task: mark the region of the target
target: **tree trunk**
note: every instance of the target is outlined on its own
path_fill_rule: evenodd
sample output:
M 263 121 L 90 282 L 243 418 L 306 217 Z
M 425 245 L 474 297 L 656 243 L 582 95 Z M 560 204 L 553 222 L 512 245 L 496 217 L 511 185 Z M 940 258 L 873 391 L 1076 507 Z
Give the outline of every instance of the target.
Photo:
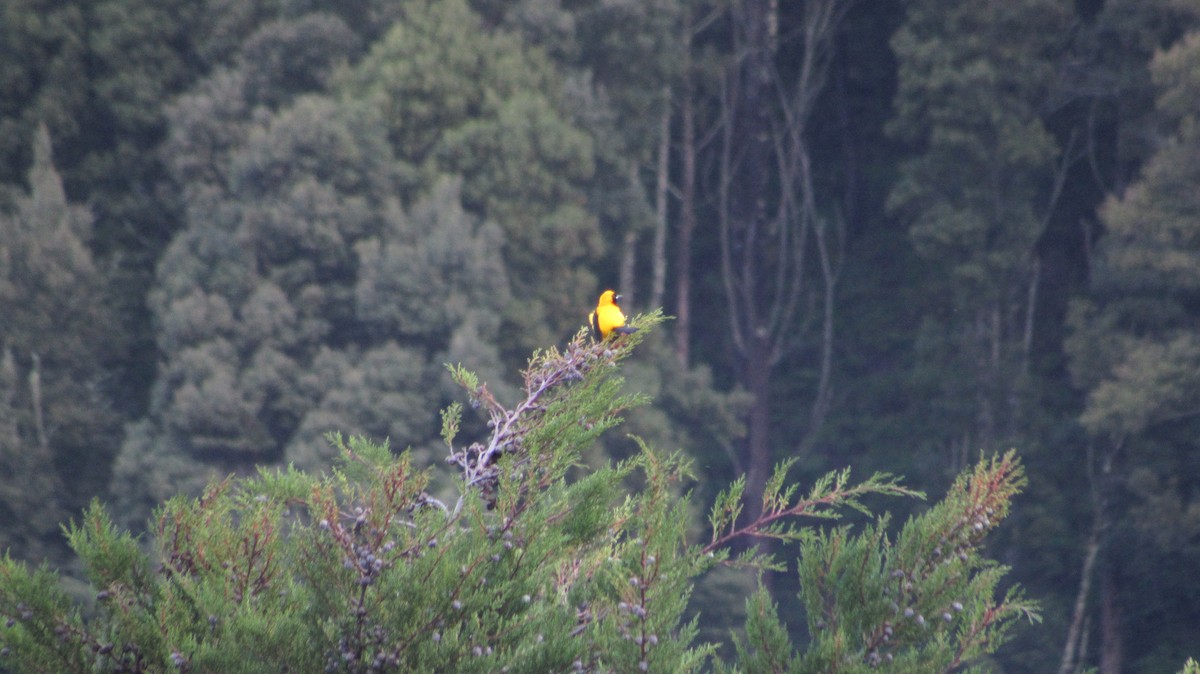
M 624 296 L 626 307 L 632 307 L 636 301 L 635 295 L 636 291 L 635 275 L 637 232 L 633 226 L 627 225 L 624 234 L 619 269 L 618 286 L 617 291 Z M 630 190 L 634 189 L 638 185 L 637 172 L 637 165 L 631 161 L 628 168 L 629 172 Z
M 745 499 L 745 516 L 752 520 L 761 514 L 764 488 L 772 468 L 770 433 L 770 378 L 772 366 L 770 362 L 770 347 L 759 336 L 751 336 L 743 369 L 743 384 L 752 397 L 748 418 L 745 459 L 747 464 Z
M 818 256 L 822 277 L 822 327 L 820 340 L 819 373 L 817 386 L 810 412 L 809 426 L 800 445 L 800 451 L 806 453 L 815 445 L 823 427 L 831 405 L 832 391 L 833 356 L 835 332 L 834 314 L 838 271 L 833 263 L 826 239 L 824 225 L 817 225 L 814 229 L 817 242 Z
M 732 173 L 730 177 L 729 251 L 734 277 L 731 289 L 732 319 L 743 353 L 740 380 L 753 399 L 749 417 L 746 454 L 747 479 L 745 516 L 752 520 L 760 514 L 764 486 L 770 470 L 769 415 L 769 384 L 773 358 L 770 332 L 759 309 L 764 259 L 772 252 L 763 248 L 768 226 L 769 176 L 774 167 L 771 144 L 772 132 L 770 116 L 771 54 L 769 47 L 769 0 L 746 0 L 734 5 L 735 43 L 741 54 L 732 90 Z
M 1111 568 L 1106 568 L 1101 580 L 1100 619 L 1101 645 L 1099 674 L 1120 674 L 1122 670 L 1123 646 L 1120 624 L 1121 616 L 1119 601 L 1117 597 L 1117 585 Z
M 681 367 L 688 368 L 690 360 L 690 275 L 693 233 L 696 225 L 695 201 L 696 197 L 696 153 L 695 120 L 693 79 L 697 75 L 691 70 L 690 56 L 692 27 L 692 18 L 689 12 L 683 20 L 685 61 L 680 98 L 680 161 L 681 165 L 679 227 L 675 244 L 676 253 L 675 352 Z
M 1079 588 L 1077 592 L 1073 613 L 1058 674 L 1071 674 L 1076 670 L 1078 661 L 1083 657 L 1082 644 L 1084 636 L 1083 629 L 1095 564 L 1101 546 L 1098 523 L 1094 522 L 1089 538 L 1083 563 Z
M 666 241 L 668 214 L 670 129 L 672 99 L 670 87 L 666 87 L 664 91 L 662 112 L 660 120 L 660 135 L 657 155 L 655 201 L 655 227 L 652 252 L 652 278 L 649 308 L 662 307 L 665 290 L 666 268 Z
M 1093 516 L 1092 525 L 1081 570 L 1080 583 L 1058 674 L 1071 674 L 1079 669 L 1079 664 L 1086 656 L 1086 646 L 1088 634 L 1087 607 L 1100 553 L 1103 547 L 1103 534 L 1107 527 L 1106 510 L 1106 487 L 1112 468 L 1113 459 L 1120 446 L 1115 447 L 1105 454 L 1101 463 L 1097 465 L 1094 445 L 1088 443 L 1086 459 L 1086 471 L 1088 478 Z M 1108 642 L 1105 634 L 1101 642 Z M 1101 647 L 1107 650 L 1107 644 Z
M 771 470 L 769 397 L 771 372 L 786 352 L 800 345 L 808 330 L 803 325 L 817 326 L 820 376 L 807 428 L 789 450 L 803 452 L 815 437 L 828 409 L 832 367 L 833 305 L 838 267 L 823 219 L 819 218 L 811 162 L 807 145 L 808 122 L 827 77 L 836 29 L 852 0 L 812 0 L 804 4 L 802 23 L 796 30 L 780 30 L 773 0 L 743 0 L 731 4 L 734 57 L 723 92 L 723 142 L 719 191 L 722 278 L 729 309 L 731 340 L 739 358 L 739 382 L 752 395 L 745 454 L 747 472 L 746 517 L 755 518 L 761 509 L 762 489 Z M 774 69 L 779 36 L 795 35 L 803 50 L 799 62 L 788 65 L 786 74 Z M 812 313 L 797 321 L 797 313 Z
M 31 356 L 31 367 L 29 375 L 29 384 L 31 401 L 38 448 L 42 453 L 48 453 L 49 444 L 43 410 L 41 379 L 40 356 L 34 352 Z

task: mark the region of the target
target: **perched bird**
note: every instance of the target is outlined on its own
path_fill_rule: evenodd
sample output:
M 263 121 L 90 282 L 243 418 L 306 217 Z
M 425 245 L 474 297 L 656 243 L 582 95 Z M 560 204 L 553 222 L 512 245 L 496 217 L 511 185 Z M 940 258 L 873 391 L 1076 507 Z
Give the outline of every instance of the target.
M 594 337 L 598 340 L 607 339 L 612 333 L 625 334 L 636 332 L 637 328 L 626 326 L 626 319 L 618 304 L 622 298 L 612 290 L 606 290 L 600 296 L 596 308 L 589 316 L 589 323 Z

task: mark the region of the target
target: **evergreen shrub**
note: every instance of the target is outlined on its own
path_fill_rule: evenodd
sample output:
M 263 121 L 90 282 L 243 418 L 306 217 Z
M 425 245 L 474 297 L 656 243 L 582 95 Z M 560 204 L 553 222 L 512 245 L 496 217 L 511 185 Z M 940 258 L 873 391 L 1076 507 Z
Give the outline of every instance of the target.
M 886 515 L 862 530 L 825 524 L 849 511 L 869 512 L 862 499 L 871 495 L 921 497 L 883 473 L 855 484 L 846 470 L 828 474 L 805 491 L 787 480 L 788 461 L 779 466 L 769 483 L 759 517 L 744 517 L 743 479 L 732 484 L 712 505 L 705 537 L 690 535 L 687 458 L 645 446 L 633 458 L 600 467 L 584 466 L 580 453 L 644 398 L 623 393 L 618 365 L 663 318 L 658 312 L 636 318 L 640 333 L 597 344 L 582 332 L 564 348 L 536 352 L 525 371 L 522 399 L 509 408 L 469 371 L 449 368 L 473 407 L 488 419 L 486 436 L 463 444 L 458 437 L 463 406 L 453 404 L 441 417 L 455 489 L 448 494 L 430 487 L 434 470 L 367 438 L 330 437 L 341 455 L 338 465 L 323 476 L 282 468 L 215 482 L 197 499 L 178 495 L 157 509 L 146 541 L 117 528 L 98 502 L 64 531 L 83 564 L 94 599 L 81 604 L 72 600 L 56 571 L 0 560 L 0 670 L 16 672 L 628 672 L 749 671 L 918 673 L 968 671 L 999 646 L 1019 618 L 1037 619 L 1036 607 L 1013 588 L 999 592 L 1006 569 L 980 551 L 986 535 L 1004 519 L 1025 478 L 1014 453 L 984 459 L 959 477 L 946 497 L 889 535 Z M 716 644 L 697 642 L 697 616 L 688 601 L 694 582 L 718 564 L 782 570 L 782 562 L 748 544 L 768 539 L 776 553 L 796 550 L 809 640 L 795 645 L 765 588 L 746 598 L 747 622 L 731 663 L 716 657 Z

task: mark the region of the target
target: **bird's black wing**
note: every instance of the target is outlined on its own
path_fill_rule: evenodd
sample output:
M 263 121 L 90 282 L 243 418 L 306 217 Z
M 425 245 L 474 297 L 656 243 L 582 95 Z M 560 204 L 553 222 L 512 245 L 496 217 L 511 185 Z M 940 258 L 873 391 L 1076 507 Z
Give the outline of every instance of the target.
M 596 341 L 599 341 L 603 338 L 600 330 L 598 316 L 598 312 L 594 311 L 589 316 L 589 323 L 593 336 Z

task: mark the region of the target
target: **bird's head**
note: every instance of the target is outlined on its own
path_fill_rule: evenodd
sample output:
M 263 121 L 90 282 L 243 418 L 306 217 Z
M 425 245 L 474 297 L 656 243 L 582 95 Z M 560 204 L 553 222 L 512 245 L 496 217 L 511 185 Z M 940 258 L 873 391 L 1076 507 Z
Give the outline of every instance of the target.
M 612 290 L 606 290 L 601 295 L 598 303 L 600 306 L 609 305 L 617 305 L 622 299 L 621 295 L 617 294 Z

